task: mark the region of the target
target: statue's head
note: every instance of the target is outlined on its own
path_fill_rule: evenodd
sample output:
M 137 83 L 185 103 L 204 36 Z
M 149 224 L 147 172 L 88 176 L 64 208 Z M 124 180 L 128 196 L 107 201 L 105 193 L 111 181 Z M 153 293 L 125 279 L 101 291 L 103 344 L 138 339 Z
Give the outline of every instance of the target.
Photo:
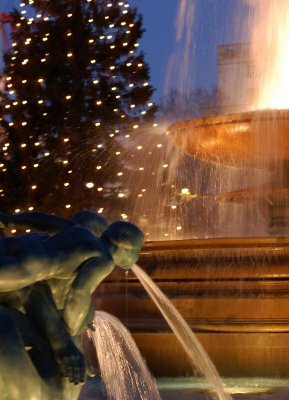
M 100 237 L 105 230 L 107 229 L 108 225 L 107 221 L 96 213 L 92 211 L 84 210 L 75 214 L 71 219 L 74 222 L 86 228 L 87 229 L 97 237 Z
M 101 237 L 105 242 L 109 248 L 115 264 L 116 265 L 124 269 L 128 269 L 132 267 L 137 260 L 138 260 L 140 251 L 143 243 L 144 237 L 143 233 L 134 225 L 130 223 L 122 221 L 118 221 L 111 224 L 104 232 Z

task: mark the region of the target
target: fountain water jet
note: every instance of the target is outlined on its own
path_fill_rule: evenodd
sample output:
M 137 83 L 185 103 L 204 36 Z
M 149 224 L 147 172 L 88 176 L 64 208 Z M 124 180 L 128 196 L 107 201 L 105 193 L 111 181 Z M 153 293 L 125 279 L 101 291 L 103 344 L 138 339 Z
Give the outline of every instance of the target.
M 84 342 L 88 340 L 93 342 L 97 356 L 101 376 L 109 400 L 133 400 L 161 400 L 155 383 L 154 379 L 149 372 L 130 334 L 117 318 L 104 312 L 96 311 L 93 322 L 94 332 L 88 331 L 88 338 L 83 338 Z M 89 347 L 86 342 L 83 347 Z M 85 392 L 83 396 L 85 399 Z
M 232 398 L 227 394 L 225 393 L 223 385 L 215 368 L 199 341 L 183 318 L 169 300 L 159 289 L 144 271 L 139 266 L 133 265 L 132 270 L 159 309 L 166 320 L 182 346 L 185 350 L 187 355 L 201 375 L 205 376 L 211 384 L 211 390 L 214 390 L 215 397 L 220 400 L 229 400 Z

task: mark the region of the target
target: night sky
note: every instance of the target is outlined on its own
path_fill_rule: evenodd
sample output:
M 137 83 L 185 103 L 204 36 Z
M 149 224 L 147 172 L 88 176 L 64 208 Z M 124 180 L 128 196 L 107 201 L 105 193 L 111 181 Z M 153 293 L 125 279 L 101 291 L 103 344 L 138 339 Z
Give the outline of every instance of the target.
M 241 40 L 234 33 L 234 22 L 237 18 L 237 12 L 242 4 L 242 0 L 191 0 L 195 5 L 195 14 L 193 31 L 191 40 L 194 51 L 191 61 L 192 65 L 193 87 L 204 87 L 208 89 L 217 84 L 217 51 L 218 45 Z M 141 46 L 145 53 L 151 69 L 151 81 L 153 85 L 157 90 L 155 96 L 157 99 L 161 97 L 163 92 L 164 77 L 166 73 L 166 67 L 168 59 L 175 50 L 175 20 L 180 0 L 130 0 L 130 4 L 136 6 L 139 11 L 143 16 L 143 24 L 146 30 L 141 41 Z
M 232 33 L 234 22 L 234 11 L 238 5 L 242 4 L 242 0 L 191 0 L 195 5 L 195 14 L 192 41 L 192 45 L 194 49 L 194 54 L 191 60 L 192 68 L 192 86 L 210 88 L 216 84 L 217 66 L 217 45 L 235 41 Z M 143 16 L 143 25 L 146 31 L 143 36 L 140 45 L 146 56 L 146 61 L 149 63 L 151 72 L 151 83 L 156 89 L 154 97 L 157 102 L 163 95 L 164 78 L 166 74 L 166 68 L 168 60 L 175 50 L 175 19 L 180 0 L 129 0 L 130 4 L 136 7 Z M 19 0 L 0 0 L 0 12 L 7 11 L 19 4 Z

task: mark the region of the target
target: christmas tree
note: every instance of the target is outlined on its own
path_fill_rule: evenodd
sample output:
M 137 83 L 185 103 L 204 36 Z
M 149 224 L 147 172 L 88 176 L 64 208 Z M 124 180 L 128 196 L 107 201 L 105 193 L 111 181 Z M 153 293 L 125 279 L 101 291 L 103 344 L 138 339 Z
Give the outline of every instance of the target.
M 121 214 L 128 206 L 129 189 L 126 185 L 127 160 L 122 155 L 130 136 L 143 123 L 151 119 L 157 109 L 150 100 L 153 90 L 149 82 L 149 69 L 144 59 L 144 54 L 138 50 L 138 41 L 143 33 L 141 15 L 127 3 L 117 0 L 104 1 L 100 0 L 24 0 L 19 11 L 13 11 L 14 28 L 12 35 L 12 50 L 5 55 L 6 95 L 2 102 L 4 110 L 4 125 L 8 134 L 1 139 L 2 151 L 0 163 L 1 183 L 1 209 L 8 211 L 35 209 L 64 214 L 70 214 L 81 208 L 90 208 L 100 212 L 111 213 L 114 207 Z

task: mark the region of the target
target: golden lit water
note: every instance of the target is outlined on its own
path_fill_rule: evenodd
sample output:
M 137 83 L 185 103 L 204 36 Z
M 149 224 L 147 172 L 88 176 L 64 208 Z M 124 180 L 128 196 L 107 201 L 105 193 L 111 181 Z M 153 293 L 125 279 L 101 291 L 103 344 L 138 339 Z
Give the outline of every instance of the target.
M 178 311 L 164 294 L 155 284 L 147 274 L 138 266 L 134 265 L 132 270 L 163 315 L 182 346 L 185 350 L 188 357 L 191 361 L 197 371 L 208 380 L 212 391 L 211 396 L 219 400 L 231 400 L 231 396 L 225 392 L 223 384 L 215 367 L 197 338 Z
M 252 88 L 256 92 L 251 105 L 252 109 L 289 109 L 289 77 L 288 73 L 289 67 L 289 54 L 288 49 L 289 27 L 289 2 L 285 0 L 243 0 L 250 8 L 249 17 L 250 21 L 249 24 L 251 31 L 249 36 L 250 46 L 250 54 L 252 66 L 251 72 Z

